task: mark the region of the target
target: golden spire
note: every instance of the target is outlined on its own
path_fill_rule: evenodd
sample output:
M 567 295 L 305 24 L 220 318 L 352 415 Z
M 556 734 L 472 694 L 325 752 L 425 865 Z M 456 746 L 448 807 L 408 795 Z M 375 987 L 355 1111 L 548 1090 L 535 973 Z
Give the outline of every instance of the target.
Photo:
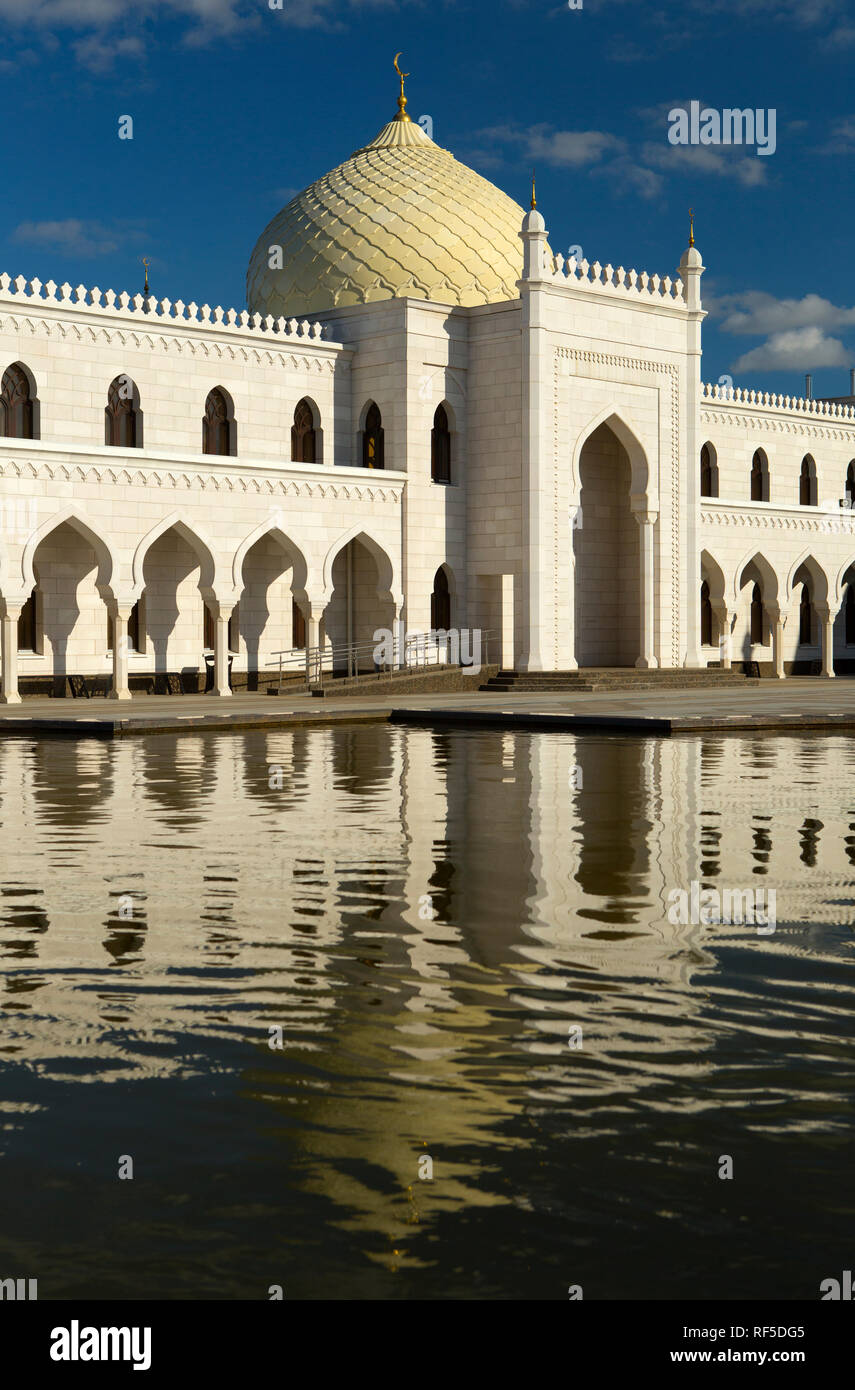
M 693 227 L 694 215 L 693 208 L 689 208 L 690 222 L 690 229 L 689 246 L 693 247 L 695 243 L 694 240 Z
M 145 268 L 145 279 L 143 292 L 147 297 L 149 294 L 149 290 L 148 271 L 149 259 L 144 256 L 141 260 Z
M 410 122 L 411 118 L 406 113 L 407 100 L 404 94 L 404 78 L 411 74 L 402 72 L 398 65 L 398 59 L 401 55 L 400 50 L 395 56 L 393 63 L 396 71 L 400 78 L 400 94 L 397 102 L 399 110 L 395 119 L 404 122 Z
M 536 209 L 535 182 L 535 172 L 533 169 L 532 174 L 532 183 L 531 206 L 532 210 Z

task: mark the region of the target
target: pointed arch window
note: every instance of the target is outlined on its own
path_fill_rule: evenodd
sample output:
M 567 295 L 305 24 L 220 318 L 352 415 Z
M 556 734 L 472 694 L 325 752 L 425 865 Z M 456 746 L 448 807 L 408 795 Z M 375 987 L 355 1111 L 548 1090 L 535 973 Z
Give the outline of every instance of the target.
M 34 439 L 34 412 L 29 380 L 26 374 L 18 364 L 12 364 L 3 374 L 0 384 L 0 437 L 23 439 Z
M 139 398 L 136 386 L 126 374 L 114 379 L 109 388 L 107 405 L 105 409 L 105 444 L 112 447 L 129 448 L 141 447 L 139 424 Z
M 441 403 L 437 408 L 431 433 L 431 478 L 434 483 L 451 484 L 451 437 L 447 413 L 444 407 Z
M 203 453 L 210 455 L 228 456 L 233 453 L 234 431 L 233 414 L 230 401 L 220 388 L 215 388 L 207 395 L 203 425 Z
M 294 419 L 291 431 L 291 460 L 306 463 L 316 463 L 316 434 L 312 409 L 308 402 L 304 399 L 298 403 L 294 413 Z
M 755 583 L 752 589 L 750 612 L 750 640 L 753 645 L 764 645 L 764 620 L 762 596 L 759 584 Z
M 845 490 L 846 498 L 850 507 L 855 507 L 855 459 L 848 464 Z
M 362 463 L 364 468 L 384 469 L 384 432 L 381 413 L 376 404 L 372 402 L 366 415 L 362 444 Z
M 431 627 L 434 632 L 447 631 L 451 628 L 451 601 L 448 578 L 443 566 L 436 571 L 431 599 Z
M 768 462 L 763 450 L 757 450 L 752 458 L 751 479 L 751 501 L 769 501 L 769 485 Z
M 814 459 L 808 454 L 801 462 L 799 501 L 802 506 L 815 506 L 817 501 L 816 492 L 816 469 Z
M 709 444 L 704 444 L 701 450 L 700 467 L 701 497 L 718 497 L 718 470 L 713 451 Z
M 709 584 L 705 579 L 701 586 L 701 646 L 713 646 L 713 613 L 711 601 Z
M 811 645 L 812 640 L 812 606 L 808 584 L 804 582 L 802 586 L 799 610 L 799 644 Z

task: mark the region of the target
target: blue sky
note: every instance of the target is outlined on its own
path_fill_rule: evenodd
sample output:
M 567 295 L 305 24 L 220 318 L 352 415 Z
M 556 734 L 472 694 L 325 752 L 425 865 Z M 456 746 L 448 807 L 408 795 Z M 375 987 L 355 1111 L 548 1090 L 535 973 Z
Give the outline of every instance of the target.
M 850 0 L 683 0 L 656 5 L 636 0 L 582 0 L 581 10 L 550 0 L 282 0 L 282 10 L 256 0 L 1 0 L 0 96 L 7 172 L 0 224 L 0 267 L 12 274 L 134 292 L 141 288 L 140 256 L 150 255 L 152 291 L 169 298 L 243 308 L 245 267 L 255 240 L 273 214 L 294 193 L 368 141 L 395 112 L 394 52 L 403 50 L 410 114 L 432 116 L 434 138 L 524 204 L 533 163 L 537 167 L 538 199 L 555 251 L 579 245 L 588 259 L 672 275 L 687 241 L 688 206 L 695 207 L 695 236 L 705 262 L 704 378 L 732 374 L 735 384 L 801 394 L 805 371 L 813 371 L 815 394 L 845 394 L 855 356 L 855 298 L 851 287 L 855 102 L 850 76 L 855 54 L 855 8 Z M 747 145 L 675 146 L 668 142 L 668 112 L 696 100 L 704 107 L 776 110 L 776 152 L 764 157 Z M 122 115 L 134 117 L 134 140 L 117 138 Z

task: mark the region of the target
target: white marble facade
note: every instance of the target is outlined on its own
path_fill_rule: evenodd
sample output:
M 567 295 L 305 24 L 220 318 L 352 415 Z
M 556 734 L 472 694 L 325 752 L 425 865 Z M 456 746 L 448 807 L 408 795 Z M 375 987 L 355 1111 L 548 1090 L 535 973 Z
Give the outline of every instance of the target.
M 15 367 L 25 376 L 32 407 L 25 430 L 9 424 L 0 442 L 0 606 L 3 700 L 13 703 L 26 676 L 112 675 L 114 696 L 125 699 L 134 674 L 203 671 L 206 647 L 215 653 L 214 693 L 228 695 L 227 656 L 231 649 L 235 675 L 271 672 L 281 650 L 298 662 L 300 616 L 309 646 L 370 641 L 375 630 L 399 621 L 411 632 L 430 630 L 437 570 L 446 573 L 452 627 L 490 631 L 489 659 L 532 672 L 596 665 L 671 668 L 753 660 L 780 677 L 797 667 L 831 676 L 855 651 L 855 537 L 846 500 L 855 490 L 855 413 L 848 405 L 703 387 L 701 375 L 701 256 L 692 246 L 670 278 L 554 258 L 539 211 L 521 222 L 522 271 L 517 298 L 466 307 L 401 296 L 318 312 L 312 320 L 278 319 L 0 277 L 0 375 Z M 105 406 L 115 380 L 130 382 L 138 419 L 135 446 L 105 444 Z M 217 387 L 230 403 L 232 432 L 228 455 L 202 453 L 202 420 L 209 393 Z M 431 480 L 431 431 L 441 403 L 451 430 L 451 482 Z M 315 428 L 315 463 L 292 462 L 291 429 L 299 402 L 308 402 Z M 383 469 L 363 467 L 362 437 L 372 401 L 383 417 Z M 752 500 L 752 459 L 763 450 L 762 496 Z M 701 452 L 709 462 L 702 496 Z

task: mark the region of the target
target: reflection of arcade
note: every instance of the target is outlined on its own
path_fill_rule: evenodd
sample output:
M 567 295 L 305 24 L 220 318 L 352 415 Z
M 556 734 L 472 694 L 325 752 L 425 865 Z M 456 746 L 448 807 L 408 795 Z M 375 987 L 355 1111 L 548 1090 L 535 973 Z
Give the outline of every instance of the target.
M 113 745 L 0 743 L 0 863 L 4 864 L 0 949 L 38 983 L 40 1011 L 56 1019 L 49 1038 L 35 1029 L 20 1044 L 23 1061 L 74 1055 L 83 1037 L 94 1068 L 114 1045 L 95 1030 L 105 957 L 136 972 L 122 1005 L 139 1034 L 198 1035 L 199 1052 L 245 1037 L 242 1083 L 267 1124 L 273 1109 L 299 1152 L 306 1192 L 335 1197 L 376 1254 L 421 1247 L 441 1207 L 506 1201 L 461 1154 L 505 1138 L 518 1143 L 519 1087 L 576 1101 L 581 1080 L 567 1048 L 567 1023 L 578 1023 L 597 1046 L 585 1056 L 587 1094 L 632 1096 L 672 1064 L 676 1038 L 687 1087 L 709 1058 L 710 1036 L 704 990 L 692 989 L 692 976 L 718 976 L 727 963 L 720 947 L 783 952 L 809 944 L 819 922 L 853 922 L 846 900 L 855 849 L 851 794 L 855 750 L 845 738 L 663 740 L 361 727 L 223 737 L 165 736 Z M 762 942 L 737 929 L 670 925 L 667 894 L 696 880 L 725 888 L 757 886 L 778 890 L 779 931 Z M 174 1051 L 135 1054 L 124 1042 L 127 1074 L 171 1074 L 182 1064 Z M 443 1185 L 415 1184 L 423 1138 Z M 264 1045 L 269 1023 L 283 1026 L 287 1046 L 277 1054 Z M 646 1070 L 627 1068 L 629 1036 L 643 1051 Z M 418 1200 L 420 1227 L 409 1229 L 408 1185 Z M 119 897 L 132 898 L 133 916 L 121 917 Z

